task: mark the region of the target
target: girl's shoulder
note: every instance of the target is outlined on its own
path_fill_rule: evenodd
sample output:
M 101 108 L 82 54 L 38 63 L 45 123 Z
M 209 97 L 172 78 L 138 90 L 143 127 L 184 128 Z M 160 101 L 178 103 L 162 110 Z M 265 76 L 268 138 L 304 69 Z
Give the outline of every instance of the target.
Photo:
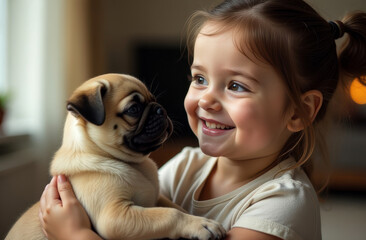
M 292 159 L 288 159 L 276 166 L 247 185 L 251 190 L 250 196 L 252 204 L 259 206 L 263 209 L 270 208 L 283 209 L 282 212 L 288 212 L 283 210 L 286 209 L 292 212 L 297 212 L 298 216 L 302 214 L 307 214 L 308 209 L 317 209 L 319 204 L 317 194 L 311 182 L 304 171 L 300 168 L 289 168 L 297 163 Z M 266 207 L 261 206 L 263 203 Z
M 300 167 L 294 168 L 290 168 L 296 164 L 295 159 L 290 158 L 282 162 L 262 176 L 255 180 L 257 181 L 261 181 L 261 183 L 257 190 L 259 192 L 267 191 L 270 189 L 281 192 L 284 194 L 287 193 L 290 195 L 295 194 L 295 195 L 301 191 L 306 191 L 307 195 L 311 195 L 316 198 L 317 194 L 310 180 L 304 170 Z
M 250 202 L 250 205 L 246 205 L 241 209 L 241 213 L 235 221 L 234 227 L 240 227 L 251 228 L 271 234 L 273 234 L 273 228 L 280 229 L 284 235 L 274 235 L 283 237 L 285 236 L 291 236 L 295 239 L 302 239 L 298 236 L 303 236 L 303 239 L 320 239 L 320 213 L 319 204 L 316 193 L 310 181 L 307 177 L 304 171 L 300 168 L 290 169 L 280 173 L 290 165 L 280 164 L 255 180 L 255 186 L 252 192 L 248 195 L 247 202 Z M 291 164 L 292 160 L 288 160 L 286 164 Z

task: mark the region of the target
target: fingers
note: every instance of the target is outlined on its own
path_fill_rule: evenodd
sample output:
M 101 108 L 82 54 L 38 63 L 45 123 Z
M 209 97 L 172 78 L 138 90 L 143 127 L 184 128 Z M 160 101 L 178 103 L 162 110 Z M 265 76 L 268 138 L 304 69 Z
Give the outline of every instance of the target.
M 50 182 L 45 188 L 43 192 L 40 200 L 39 215 L 41 222 L 44 223 L 44 218 L 50 210 L 54 205 L 58 205 L 61 206 L 61 202 L 59 194 L 57 188 L 57 183 L 55 175 Z
M 40 201 L 40 206 L 39 210 L 41 213 L 44 209 L 45 211 L 46 203 L 46 195 L 47 189 L 49 185 L 50 184 L 47 184 L 41 196 Z
M 45 201 L 45 197 L 47 189 L 49 185 L 50 184 L 47 184 L 42 194 L 40 201 L 40 205 L 38 215 L 40 221 L 42 226 L 42 230 L 46 237 L 48 238 L 46 231 L 44 230 L 44 226 L 45 224 L 43 216 L 44 216 L 42 211 L 44 211 L 46 205 Z
M 57 204 L 61 203 L 60 198 L 60 196 L 57 188 L 57 184 L 56 177 L 54 176 L 48 186 L 46 190 L 46 202 L 48 205 L 51 204 Z
M 46 237 L 48 237 L 47 233 L 44 228 L 47 214 L 50 208 L 50 204 L 52 201 L 52 199 L 55 199 L 59 201 L 59 196 L 57 192 L 56 179 L 56 177 L 53 177 L 50 183 L 46 185 L 45 189 L 44 190 L 40 199 L 39 211 L 38 216 L 42 226 L 42 230 L 44 233 Z
M 51 182 L 46 187 L 40 199 L 39 217 L 44 234 L 50 239 L 60 239 L 59 236 L 63 236 L 65 232 L 68 232 L 67 236 L 73 236 L 73 233 L 82 229 L 91 229 L 90 221 L 87 214 L 78 201 L 75 195 L 70 182 L 65 175 L 60 175 L 52 178 Z M 65 228 L 61 228 L 60 226 L 66 226 Z
M 59 175 L 57 178 L 57 187 L 59 195 L 64 206 L 72 202 L 75 202 L 76 198 L 75 194 L 70 183 L 65 175 Z

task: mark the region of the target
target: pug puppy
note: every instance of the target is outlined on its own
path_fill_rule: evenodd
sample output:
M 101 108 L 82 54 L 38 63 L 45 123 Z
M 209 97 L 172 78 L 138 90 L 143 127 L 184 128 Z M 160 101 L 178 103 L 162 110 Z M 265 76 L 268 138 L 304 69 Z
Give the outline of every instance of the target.
M 149 153 L 158 148 L 172 134 L 172 124 L 163 107 L 157 103 L 154 97 L 140 80 L 128 75 L 114 74 L 106 74 L 91 79 L 82 84 L 72 95 L 67 104 L 68 114 L 66 120 L 62 145 L 55 155 L 51 163 L 50 171 L 51 175 L 65 174 L 69 178 L 78 199 L 84 207 L 90 218 L 94 229 L 105 239 L 129 239 L 133 240 L 166 238 L 219 239 L 224 236 L 224 229 L 216 222 L 205 218 L 189 215 L 174 208 L 162 207 L 156 207 L 157 201 L 167 203 L 166 199 L 159 198 L 159 186 L 157 168 L 155 164 L 149 157 Z M 33 240 L 46 239 L 42 231 L 38 215 L 39 203 L 36 203 L 16 222 L 6 237 L 7 240 L 18 240 L 22 239 Z M 174 206 L 171 202 L 168 206 Z

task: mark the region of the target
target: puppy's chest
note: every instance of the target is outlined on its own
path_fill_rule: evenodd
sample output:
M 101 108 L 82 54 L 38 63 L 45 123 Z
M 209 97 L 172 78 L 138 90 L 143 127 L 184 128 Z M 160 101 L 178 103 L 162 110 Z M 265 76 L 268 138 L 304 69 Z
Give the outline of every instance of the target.
M 154 163 L 150 162 L 145 162 L 142 164 L 134 165 L 130 166 L 134 169 L 133 177 L 133 181 L 131 182 L 134 192 L 131 200 L 137 205 L 145 207 L 150 207 L 155 206 L 158 198 L 159 192 L 159 183 L 157 169 Z

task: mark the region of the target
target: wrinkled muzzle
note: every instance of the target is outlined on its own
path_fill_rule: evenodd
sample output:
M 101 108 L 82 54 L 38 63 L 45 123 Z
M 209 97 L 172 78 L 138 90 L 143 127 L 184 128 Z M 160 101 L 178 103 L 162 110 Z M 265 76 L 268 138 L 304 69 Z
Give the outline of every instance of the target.
M 133 151 L 141 153 L 145 155 L 155 150 L 161 146 L 169 137 L 172 133 L 173 129 L 171 121 L 167 115 L 166 110 L 159 104 L 155 102 L 151 102 L 146 106 L 137 126 L 136 130 L 130 133 L 124 137 L 124 143 Z

